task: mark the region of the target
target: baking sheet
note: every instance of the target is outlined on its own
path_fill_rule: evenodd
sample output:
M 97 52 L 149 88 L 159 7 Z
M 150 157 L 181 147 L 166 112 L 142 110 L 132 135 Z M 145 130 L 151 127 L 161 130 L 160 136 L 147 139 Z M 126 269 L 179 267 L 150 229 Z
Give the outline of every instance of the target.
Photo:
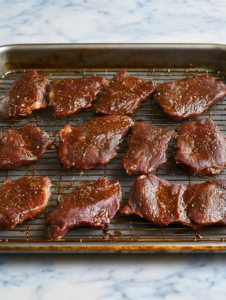
M 56 196 L 71 192 L 77 185 L 84 184 L 91 180 L 95 180 L 100 177 L 106 176 L 110 179 L 118 179 L 123 189 L 123 206 L 127 201 L 130 188 L 136 177 L 127 175 L 122 166 L 121 161 L 122 156 L 126 149 L 129 137 L 127 137 L 122 144 L 118 153 L 107 165 L 87 171 L 76 171 L 72 169 L 68 170 L 58 160 L 56 150 L 49 150 L 36 162 L 10 170 L 0 170 L 0 184 L 6 179 L 15 180 L 22 176 L 48 176 L 51 180 L 53 185 L 51 190 L 52 196 L 48 206 L 44 212 L 34 219 L 26 221 L 19 225 L 12 231 L 5 231 L 0 228 L 0 250 L 5 251 L 11 250 L 20 252 L 25 251 L 89 251 L 94 252 L 103 251 L 107 252 L 116 251 L 134 251 L 138 252 L 147 251 L 225 251 L 225 241 L 226 227 L 216 226 L 205 228 L 198 232 L 176 223 L 161 229 L 156 225 L 150 223 L 144 219 L 136 217 L 122 217 L 118 212 L 107 228 L 78 228 L 70 230 L 61 241 L 51 242 L 46 238 L 46 228 L 44 224 L 45 215 L 57 205 Z M 59 120 L 53 118 L 53 111 L 51 107 L 41 110 L 35 111 L 31 118 L 23 118 L 16 121 L 5 121 L 0 118 L 0 131 L 8 128 L 19 129 L 29 122 L 44 130 L 58 142 L 57 132 L 67 123 L 73 126 L 78 126 L 98 116 L 95 112 L 101 94 L 91 108 L 69 117 Z M 131 75 L 139 77 L 145 80 L 152 80 L 160 83 L 200 75 L 207 75 L 214 76 L 222 80 L 226 80 L 224 73 L 217 70 L 202 68 L 184 68 L 125 68 Z M 202 182 L 215 176 L 199 177 L 189 175 L 178 167 L 173 158 L 175 142 L 171 141 L 167 152 L 168 161 L 157 169 L 153 174 L 167 180 L 172 184 L 182 182 L 187 184 Z M 143 120 L 161 128 L 174 129 L 179 125 L 188 121 L 178 122 L 172 121 L 165 117 L 159 105 L 152 99 L 143 102 L 132 118 L 136 120 Z M 38 74 L 46 74 L 50 81 L 54 79 L 73 78 L 95 74 L 111 79 L 120 68 L 108 68 L 59 69 L 37 68 Z M 200 116 L 191 120 L 209 117 L 216 122 L 222 133 L 226 134 L 225 114 L 226 110 L 226 98 L 215 104 Z M 8 70 L 2 73 L 0 85 L 0 95 L 7 92 L 16 78 L 32 68 Z M 216 178 L 225 178 L 226 171 L 224 171 Z M 45 98 L 48 100 L 48 93 Z

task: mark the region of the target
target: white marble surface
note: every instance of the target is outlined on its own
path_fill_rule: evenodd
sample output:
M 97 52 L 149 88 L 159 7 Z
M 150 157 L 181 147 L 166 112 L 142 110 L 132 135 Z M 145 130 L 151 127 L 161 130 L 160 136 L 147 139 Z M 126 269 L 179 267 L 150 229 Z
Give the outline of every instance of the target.
M 157 254 L 130 254 L 120 254 L 72 255 L 74 254 L 62 255 L 4 255 L 0 257 L 0 299 L 6 300 L 11 299 L 30 300 L 50 300 L 55 299 L 80 300 L 84 299 L 93 300 L 119 300 L 123 299 L 150 300 L 154 299 L 175 300 L 206 300 L 225 299 L 226 295 L 226 288 L 225 286 L 226 274 L 225 254 L 198 254 L 194 255 L 190 254 L 167 254 L 163 255 Z
M 0 299 L 47 300 L 59 299 L 63 298 L 69 300 L 92 299 L 111 300 L 132 299 L 199 300 L 225 299 L 226 295 L 226 263 L 224 254 L 119 254 L 114 255 L 110 254 L 84 255 L 79 254 L 55 255 L 15 255 L 0 254 Z M 92 0 L 38 1 L 0 0 L 0 45 L 18 43 L 41 43 L 124 42 L 139 42 L 222 43 L 226 43 L 226 0 L 220 0 L 170 0 L 153 1 L 135 0 Z
M 27 1 L 11 0 L 0 0 L 0 44 L 25 43 L 72 43 L 113 42 L 158 42 L 167 43 L 171 42 L 190 43 L 226 43 L 226 37 L 225 33 L 226 23 L 226 0 L 220 0 L 116 0 L 66 0 L 62 1 L 52 0 L 31 0 Z

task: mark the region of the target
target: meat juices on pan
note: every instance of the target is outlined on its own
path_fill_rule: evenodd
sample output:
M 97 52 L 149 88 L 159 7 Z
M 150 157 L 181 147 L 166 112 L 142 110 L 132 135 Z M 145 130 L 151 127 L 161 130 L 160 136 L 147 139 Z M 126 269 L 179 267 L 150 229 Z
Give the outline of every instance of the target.
M 62 238 L 70 228 L 85 226 L 103 226 L 109 223 L 119 209 L 122 200 L 121 189 L 119 182 L 115 180 L 108 180 L 103 177 L 91 183 L 77 187 L 73 192 L 64 196 L 61 203 L 46 217 L 47 235 L 49 239 L 54 240 Z
M 173 222 L 178 222 L 196 229 L 206 226 L 217 224 L 222 224 L 226 225 L 226 180 L 209 179 L 205 182 L 200 184 L 188 185 L 181 184 L 171 185 L 166 181 L 151 174 L 147 175 L 148 176 L 143 175 L 137 178 L 131 188 L 127 205 L 120 210 L 121 214 L 126 216 L 131 215 L 136 215 L 144 218 L 151 222 L 160 226 L 166 226 Z
M 85 77 L 73 79 L 73 78 L 64 79 L 60 81 L 56 79 L 51 82 L 50 87 L 49 97 L 50 101 L 50 105 L 53 105 L 54 109 L 54 118 L 62 118 L 73 114 L 85 108 L 91 107 L 92 103 L 100 92 L 102 87 L 106 86 L 109 81 L 104 78 L 94 75 L 91 77 Z
M 123 156 L 123 165 L 128 175 L 132 175 L 133 174 L 137 175 L 142 174 L 147 174 L 153 171 L 163 164 L 167 161 L 166 151 L 170 140 L 175 134 L 173 130 L 162 129 L 146 123 L 142 122 L 136 122 L 132 130 L 132 134 L 129 142 L 129 146 L 126 152 Z
M 111 81 L 107 88 L 105 93 L 100 101 L 97 109 L 97 113 L 103 114 L 116 115 L 129 115 L 133 114 L 142 101 L 146 100 L 152 95 L 155 90 L 156 86 L 154 82 L 150 81 L 147 82 L 139 78 L 133 77 L 125 71 L 119 71 L 114 77 Z
M 22 177 L 15 181 L 5 180 L 0 189 L 1 198 L 0 196 L 0 226 L 5 230 L 11 230 L 18 224 L 23 222 L 24 220 L 32 218 L 44 210 L 47 205 L 48 200 L 51 194 L 50 192 L 51 182 L 48 177 L 32 177 L 26 176 Z
M 45 108 L 47 105 L 45 99 L 45 92 L 47 91 L 49 84 L 49 80 L 44 76 L 36 74 L 38 73 L 34 70 L 20 76 L 19 78 L 15 80 L 11 88 L 0 100 L 0 115 L 5 119 L 10 119 L 15 120 L 20 117 L 24 117 L 31 114 L 33 110 L 36 110 L 41 108 Z
M 72 127 L 69 125 L 64 126 L 64 128 L 60 130 L 58 134 L 60 138 L 60 145 L 58 149 L 58 156 L 62 163 L 68 168 L 74 167 L 77 170 L 87 170 L 106 164 L 116 155 L 120 145 L 124 138 L 128 133 L 133 124 L 133 120 L 126 116 L 106 116 L 104 117 L 95 118 L 83 125 L 76 127 Z
M 224 170 L 226 163 L 226 136 L 221 133 L 217 125 L 210 119 L 203 119 L 195 122 L 191 122 L 182 125 L 177 128 L 178 135 L 176 138 L 176 144 L 175 148 L 177 152 L 175 156 L 175 160 L 181 168 L 189 173 L 194 174 L 209 175 L 218 174 Z
M 38 128 L 31 124 L 27 124 L 23 129 L 17 131 L 10 129 L 0 134 L 0 169 L 8 169 L 20 166 L 36 160 L 43 155 L 46 149 L 53 147 L 54 140 L 49 138 L 48 134 L 44 131 L 42 131 Z
M 155 100 L 161 107 L 166 115 L 173 120 L 179 121 L 186 118 L 190 118 L 201 114 L 210 106 L 217 101 L 223 98 L 226 94 L 226 85 L 221 81 L 217 81 L 217 79 L 213 77 L 205 76 L 196 76 L 198 77 L 187 78 L 182 80 L 171 82 L 164 83 L 157 86 L 156 92 L 154 96 Z

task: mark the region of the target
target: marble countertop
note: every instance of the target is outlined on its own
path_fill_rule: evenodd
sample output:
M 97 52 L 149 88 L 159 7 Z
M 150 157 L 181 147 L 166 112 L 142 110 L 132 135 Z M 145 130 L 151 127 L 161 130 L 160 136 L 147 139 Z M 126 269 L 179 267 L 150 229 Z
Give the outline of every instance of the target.
M 66 0 L 62 1 L 52 0 L 40 1 L 42 0 L 34 0 L 24 1 L 14 0 L 8 1 L 0 0 L 0 44 L 25 43 L 86 43 L 109 42 L 107 43 L 120 42 L 175 43 L 226 43 L 226 37 L 225 33 L 226 23 L 226 4 L 225 0 L 204 0 L 200 1 L 194 0 L 113 0 L 109 1 L 103 0 Z
M 226 280 L 225 255 L 221 254 L 127 254 L 89 254 L 83 255 L 73 254 L 61 255 L 63 254 L 43 255 L 0 255 L 0 298 L 6 300 L 13 300 L 18 299 L 18 294 L 20 300 L 54 300 L 62 298 L 66 300 L 80 300 L 84 299 L 95 300 L 136 300 L 150 300 L 154 299 L 175 300 L 202 300 L 225 299 L 226 295 L 225 280 Z
M 177 300 L 196 300 L 202 299 L 209 300 L 226 297 L 226 266 L 224 254 L 94 254 L 48 254 L 42 255 L 0 254 L 0 299 L 13 300 L 18 298 L 25 300 L 54 300 L 63 297 L 68 300 L 87 299 L 91 300 L 152 299 Z M 67 0 L 63 1 L 51 0 L 8 1 L 0 0 L 0 45 L 23 43 L 79 43 L 114 42 L 181 43 L 217 43 L 226 44 L 226 0 L 204 0 L 200 1 L 192 0 L 113 0 L 109 1 L 101 0 Z

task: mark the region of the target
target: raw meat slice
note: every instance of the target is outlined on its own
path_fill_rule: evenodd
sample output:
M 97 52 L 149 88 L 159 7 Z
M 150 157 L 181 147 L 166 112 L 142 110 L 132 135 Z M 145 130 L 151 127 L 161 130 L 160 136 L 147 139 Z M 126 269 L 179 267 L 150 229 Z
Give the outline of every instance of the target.
M 150 81 L 147 82 L 139 78 L 133 77 L 125 71 L 119 71 L 114 77 L 107 88 L 105 93 L 104 93 L 103 97 L 100 101 L 97 109 L 97 113 L 103 114 L 116 115 L 129 115 L 133 114 L 141 102 L 149 98 L 154 92 L 156 87 L 154 82 Z
M 102 87 L 106 86 L 109 82 L 105 78 L 94 75 L 91 77 L 85 77 L 73 79 L 74 78 L 69 78 L 59 81 L 56 79 L 51 82 L 50 86 L 50 90 L 49 94 L 50 104 L 52 104 L 54 108 L 54 118 L 62 118 L 73 114 L 78 112 L 83 109 L 91 107 L 92 103 L 100 92 Z
M 187 185 L 181 184 L 171 185 L 166 181 L 159 178 L 151 174 L 147 175 L 148 176 L 143 175 L 137 178 L 131 188 L 127 205 L 120 210 L 121 214 L 126 216 L 131 215 L 136 215 L 160 226 L 166 226 L 173 222 L 179 222 L 194 229 L 198 229 L 202 227 L 218 224 L 226 225 L 226 179 L 210 179 L 205 182 L 192 185 Z
M 103 226 L 109 223 L 119 209 L 122 200 L 121 189 L 118 181 L 114 180 L 108 180 L 103 177 L 91 183 L 77 187 L 73 192 L 64 196 L 62 202 L 46 217 L 47 235 L 50 240 L 56 240 L 62 238 L 70 228 L 84 226 Z
M 0 189 L 0 226 L 5 230 L 11 230 L 18 224 L 23 222 L 24 220 L 32 218 L 44 210 L 47 205 L 48 200 L 51 194 L 50 192 L 51 182 L 48 177 L 38 177 L 34 178 L 32 177 L 26 176 L 22 177 L 15 181 L 5 180 Z
M 36 70 L 31 71 L 22 75 L 17 79 L 14 82 L 11 89 L 0 99 L 0 114 L 5 120 L 10 119 L 15 120 L 19 118 L 19 117 L 23 117 L 31 114 L 33 110 L 36 110 L 41 108 L 45 108 L 47 105 L 45 99 L 45 92 L 47 91 L 49 84 L 47 77 L 37 74 Z
M 49 138 L 48 134 L 44 131 L 42 131 L 38 128 L 31 124 L 27 124 L 23 129 L 16 131 L 10 129 L 0 134 L 0 169 L 8 169 L 20 166 L 20 165 L 27 164 L 31 162 L 36 160 L 44 154 L 45 150 L 49 148 L 53 148 L 54 140 Z
M 157 86 L 156 92 L 154 96 L 155 100 L 162 108 L 164 113 L 173 120 L 178 121 L 187 118 L 191 118 L 197 116 L 201 114 L 210 106 L 217 101 L 223 98 L 226 94 L 226 86 L 223 81 L 218 81 L 216 78 L 207 76 L 195 76 L 197 77 L 187 78 L 182 80 L 171 82 L 164 83 Z
M 126 152 L 123 156 L 123 165 L 128 175 L 132 175 L 133 174 L 137 175 L 142 174 L 147 174 L 153 171 L 163 164 L 167 161 L 166 151 L 170 140 L 175 134 L 173 130 L 162 129 L 146 123 L 142 122 L 136 122 L 133 128 L 131 138 L 129 142 L 129 146 Z
M 175 160 L 181 168 L 189 173 L 205 175 L 210 174 L 218 174 L 224 170 L 226 163 L 226 137 L 220 131 L 217 125 L 210 119 L 203 119 L 195 122 L 191 122 L 182 125 L 177 128 L 178 135 L 176 139 L 176 148 L 177 152 L 175 156 Z
M 217 224 L 221 224 L 226 225 L 226 179 L 210 179 L 205 182 L 200 184 L 188 185 L 185 191 L 178 204 L 178 216 L 177 221 L 189 226 L 193 227 L 194 229 L 198 228 Z
M 84 125 L 77 127 L 72 127 L 69 125 L 63 126 L 65 127 L 58 132 L 61 142 L 58 151 L 58 156 L 62 163 L 68 168 L 74 167 L 77 170 L 87 170 L 106 164 L 116 155 L 120 145 L 124 138 L 128 133 L 134 122 L 127 116 L 104 116 L 106 117 L 95 118 Z
M 138 177 L 133 184 L 130 191 L 129 198 L 127 205 L 123 208 L 120 211 L 122 215 L 136 215 L 144 218 L 151 222 L 156 224 L 160 226 L 165 226 L 175 221 L 176 217 L 176 210 L 179 196 L 181 197 L 186 186 L 181 184 L 178 184 L 172 187 L 168 181 L 161 179 L 157 177 L 152 174 L 148 174 L 147 176 L 143 175 Z

